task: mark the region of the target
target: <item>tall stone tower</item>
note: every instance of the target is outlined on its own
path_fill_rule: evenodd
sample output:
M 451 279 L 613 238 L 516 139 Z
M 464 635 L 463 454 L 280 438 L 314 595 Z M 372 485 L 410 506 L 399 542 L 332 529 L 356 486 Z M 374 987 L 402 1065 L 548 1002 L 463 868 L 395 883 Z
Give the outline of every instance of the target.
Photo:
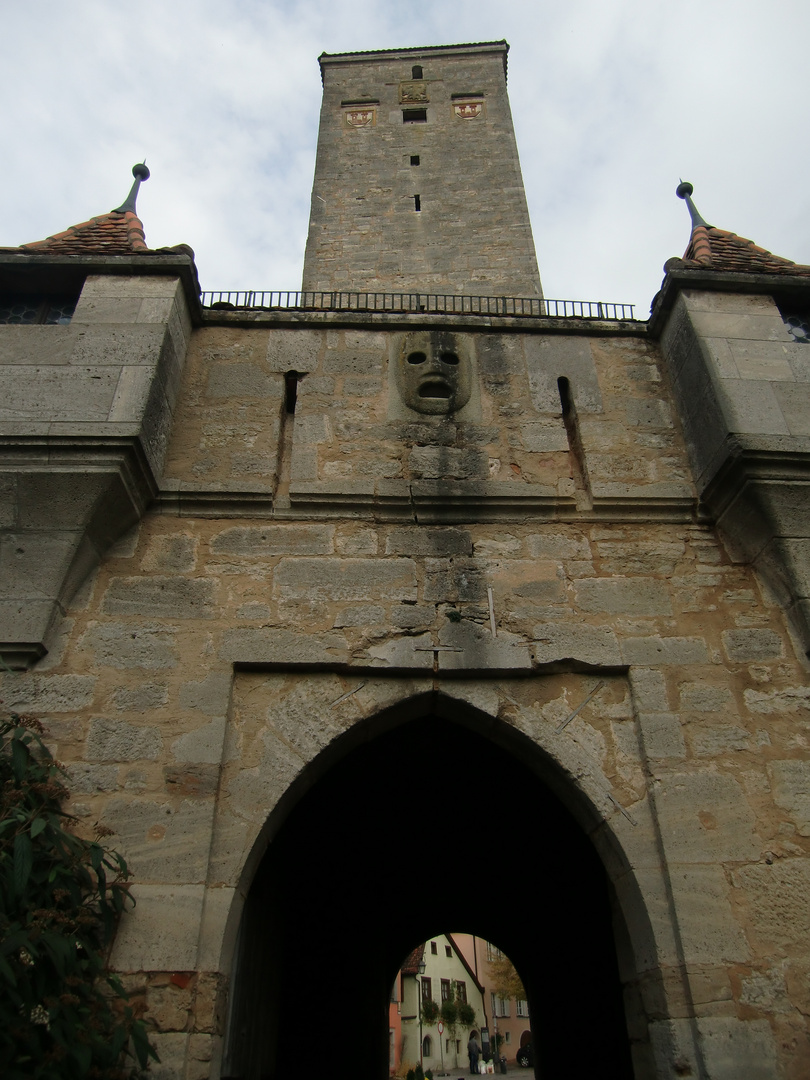
M 507 42 L 327 55 L 319 57 L 324 88 L 303 283 L 303 290 L 414 292 L 540 297 L 540 280 L 506 88 Z

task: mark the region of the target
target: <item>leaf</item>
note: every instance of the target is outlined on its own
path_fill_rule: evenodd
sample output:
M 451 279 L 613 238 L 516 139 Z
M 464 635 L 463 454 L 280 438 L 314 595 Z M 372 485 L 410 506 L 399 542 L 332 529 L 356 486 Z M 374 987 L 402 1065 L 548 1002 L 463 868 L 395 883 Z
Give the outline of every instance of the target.
M 140 1021 L 135 1021 L 132 1026 L 131 1035 L 134 1051 L 140 1067 L 145 1070 L 150 1056 L 155 1060 L 159 1060 L 155 1051 L 149 1044 L 146 1032 L 145 1025 Z
M 0 956 L 0 973 L 12 986 L 16 986 L 16 979 L 12 969 L 6 961 L 4 957 Z
M 11 742 L 12 756 L 12 767 L 16 783 L 20 784 L 24 778 L 30 756 L 28 749 L 19 738 L 13 738 Z
M 47 826 L 47 819 L 40 817 L 35 817 L 31 823 L 30 834 L 32 839 L 36 838 Z
M 24 892 L 30 876 L 33 863 L 33 849 L 30 838 L 25 832 L 20 832 L 14 838 L 14 886 L 17 896 L 21 897 Z
M 78 1063 L 82 1074 L 88 1073 L 92 1062 L 92 1052 L 89 1046 L 79 1043 L 74 1043 L 71 1047 L 71 1053 Z

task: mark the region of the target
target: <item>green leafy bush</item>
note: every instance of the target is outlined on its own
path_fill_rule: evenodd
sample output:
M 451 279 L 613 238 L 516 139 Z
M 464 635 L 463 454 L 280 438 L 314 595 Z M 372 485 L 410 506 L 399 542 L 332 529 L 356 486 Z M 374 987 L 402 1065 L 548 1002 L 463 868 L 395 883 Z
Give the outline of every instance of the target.
M 431 1026 L 435 1024 L 439 1018 L 440 1010 L 438 1003 L 430 998 L 426 998 L 422 1000 L 421 1011 L 421 1017 L 424 1024 Z
M 82 839 L 70 832 L 72 820 L 60 807 L 68 792 L 62 783 L 63 771 L 41 740 L 41 725 L 35 720 L 14 715 L 0 720 L 0 1054 L 5 1080 L 123 1080 L 158 1057 L 148 1042 L 144 1022 L 136 1019 L 119 980 L 105 970 L 105 958 L 119 916 L 131 900 L 126 862 L 119 854 L 105 849 L 99 841 L 108 831 L 97 827 L 95 842 Z
M 458 1003 L 451 997 L 441 1003 L 441 1019 L 450 1031 L 454 1033 L 458 1018 Z
M 476 1015 L 474 1007 L 466 1002 L 459 1002 L 457 1007 L 458 1009 L 458 1021 L 462 1027 L 471 1028 L 475 1025 L 476 1019 Z

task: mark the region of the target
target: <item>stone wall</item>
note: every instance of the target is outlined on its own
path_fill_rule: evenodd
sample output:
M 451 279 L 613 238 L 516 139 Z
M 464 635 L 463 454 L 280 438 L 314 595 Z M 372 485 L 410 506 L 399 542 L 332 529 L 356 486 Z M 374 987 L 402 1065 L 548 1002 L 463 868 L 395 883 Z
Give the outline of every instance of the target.
M 738 281 L 729 292 L 682 289 L 662 337 L 662 347 L 671 371 L 699 492 L 733 558 L 754 565 L 785 608 L 806 650 L 810 648 L 810 488 L 807 483 L 810 448 L 810 348 L 790 334 L 775 299 L 763 290 L 768 283 L 759 279 L 763 294 L 740 294 Z M 776 295 L 789 315 L 797 304 L 797 295 L 785 291 Z M 795 310 L 804 310 L 801 298 Z
M 583 327 L 452 326 L 475 383 L 460 413 L 409 415 L 393 374 L 407 333 L 425 328 L 425 319 L 333 325 L 314 315 L 297 328 L 260 320 L 204 326 L 191 339 L 158 503 L 105 556 L 70 603 L 52 651 L 30 672 L 2 675 L 3 702 L 43 717 L 54 752 L 69 767 L 74 812 L 82 823 L 104 822 L 133 868 L 138 906 L 121 924 L 112 961 L 143 999 L 164 1061 L 156 1077 L 219 1077 L 233 950 L 243 899 L 291 789 L 317 782 L 346 736 L 389 709 L 465 709 L 493 739 L 525 738 L 530 759 L 590 835 L 604 863 L 632 939 L 623 960 L 638 1076 L 737 1076 L 799 1079 L 810 1063 L 806 1018 L 810 1010 L 808 741 L 810 689 L 782 611 L 748 566 L 734 563 L 698 510 L 683 440 L 659 350 L 637 326 L 584 334 Z M 294 412 L 286 394 L 288 372 L 298 373 Z M 569 408 L 560 400 L 559 378 L 569 380 Z
M 192 322 L 176 264 L 163 276 L 91 274 L 85 279 L 71 325 L 0 326 L 0 657 L 13 667 L 25 667 L 43 655 L 71 597 L 112 541 L 135 522 L 155 495 L 166 452 Z

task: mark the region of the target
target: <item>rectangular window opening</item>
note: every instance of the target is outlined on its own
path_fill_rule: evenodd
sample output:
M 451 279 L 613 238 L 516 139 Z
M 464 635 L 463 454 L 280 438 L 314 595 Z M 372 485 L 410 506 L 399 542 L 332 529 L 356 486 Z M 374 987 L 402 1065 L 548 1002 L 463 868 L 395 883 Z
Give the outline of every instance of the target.
M 427 109 L 405 109 L 402 111 L 403 117 L 403 123 L 422 123 L 427 122 Z
M 421 198 L 419 194 L 415 194 L 414 197 L 414 208 L 416 212 L 421 212 Z
M 410 155 L 410 166 L 420 166 L 420 155 Z
M 78 292 L 72 296 L 28 296 L 24 295 L 0 296 L 0 324 L 9 325 L 65 325 L 69 324 L 78 301 Z

